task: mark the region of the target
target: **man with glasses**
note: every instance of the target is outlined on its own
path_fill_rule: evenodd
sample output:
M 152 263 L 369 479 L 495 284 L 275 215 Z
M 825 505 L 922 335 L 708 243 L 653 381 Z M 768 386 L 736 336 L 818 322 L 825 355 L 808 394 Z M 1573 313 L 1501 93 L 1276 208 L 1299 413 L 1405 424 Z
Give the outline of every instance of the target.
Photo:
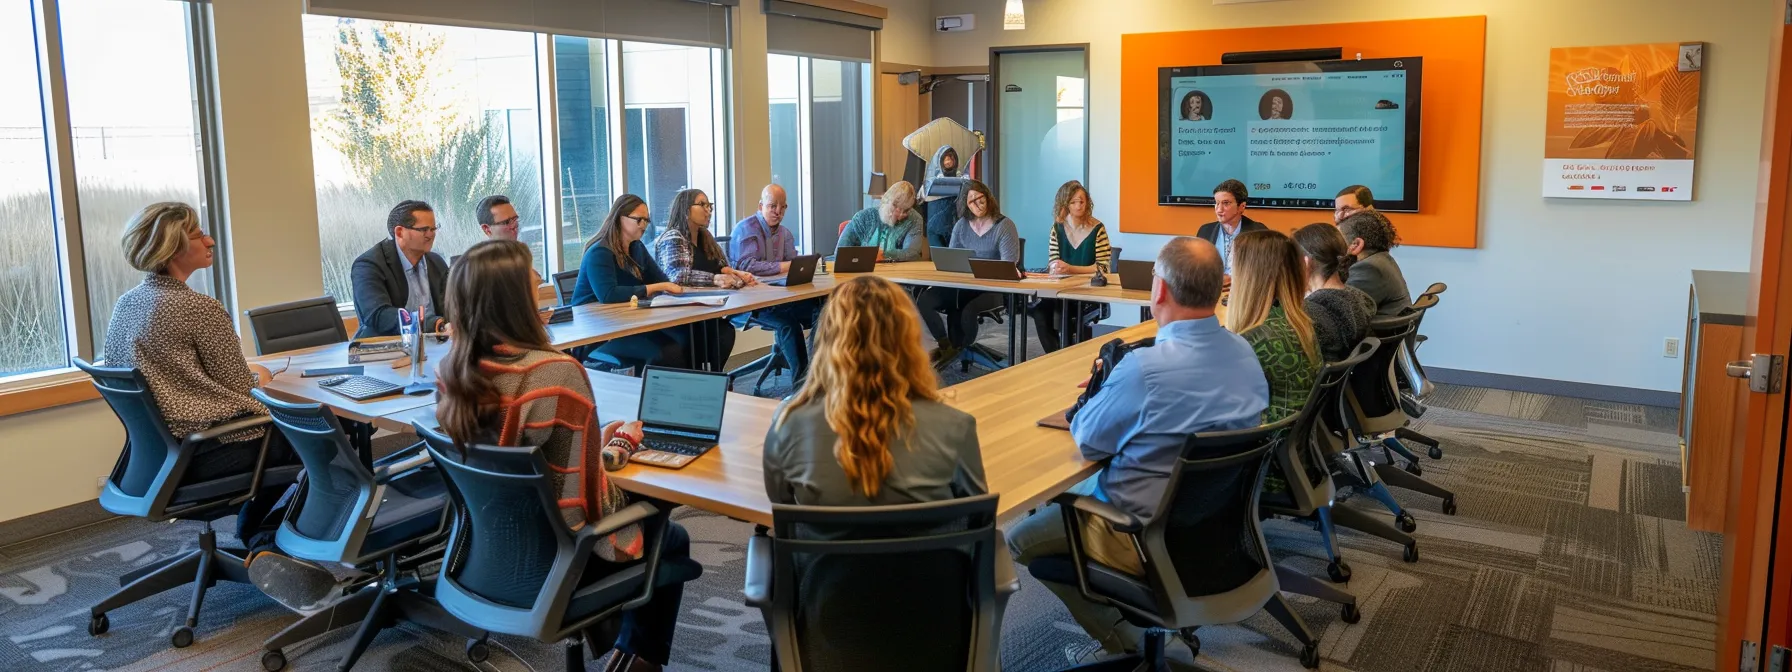
M 437 332 L 446 321 L 444 302 L 448 265 L 441 256 L 432 252 L 438 228 L 434 212 L 430 205 L 421 201 L 407 200 L 398 204 L 389 214 L 387 224 L 389 238 L 376 244 L 354 261 L 351 272 L 355 309 L 359 323 L 356 338 L 399 335 L 399 309 L 420 313 L 416 318 L 424 332 Z
M 1349 216 L 1365 210 L 1372 210 L 1374 206 L 1374 201 L 1371 190 L 1367 187 L 1362 185 L 1352 185 L 1340 190 L 1334 200 L 1334 223 L 1340 223 Z
M 786 191 L 776 183 L 763 187 L 757 212 L 734 225 L 729 252 L 732 267 L 762 277 L 785 274 L 798 254 L 794 232 L 781 224 L 788 210 Z M 802 381 L 810 363 L 803 330 L 813 329 L 820 306 L 819 299 L 784 304 L 752 312 L 751 319 L 774 330 L 778 352 L 792 369 L 794 381 Z
M 520 218 L 510 199 L 504 195 L 492 195 L 484 198 L 476 205 L 476 219 L 482 231 L 488 239 L 519 240 Z M 532 286 L 538 287 L 543 283 L 538 271 L 532 264 L 531 269 Z

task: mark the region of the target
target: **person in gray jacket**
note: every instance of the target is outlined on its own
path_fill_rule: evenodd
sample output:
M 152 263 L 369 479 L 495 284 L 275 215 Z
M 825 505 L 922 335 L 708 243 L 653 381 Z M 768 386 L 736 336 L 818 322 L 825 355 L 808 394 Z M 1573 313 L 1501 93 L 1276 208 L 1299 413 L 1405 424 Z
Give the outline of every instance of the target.
M 805 386 L 776 410 L 764 441 L 763 468 L 768 497 L 773 503 L 830 506 L 865 506 L 930 502 L 984 494 L 987 488 L 974 417 L 942 403 L 936 377 L 921 346 L 917 313 L 906 293 L 888 280 L 865 274 L 842 283 L 826 304 L 815 330 L 811 368 Z
M 1398 245 L 1398 235 L 1392 223 L 1378 211 L 1371 209 L 1358 212 L 1343 219 L 1338 226 L 1348 245 L 1348 252 L 1358 260 L 1350 268 L 1347 283 L 1369 295 L 1375 302 L 1377 316 L 1399 315 L 1412 304 L 1406 281 L 1397 263 L 1389 253 L 1390 249 Z

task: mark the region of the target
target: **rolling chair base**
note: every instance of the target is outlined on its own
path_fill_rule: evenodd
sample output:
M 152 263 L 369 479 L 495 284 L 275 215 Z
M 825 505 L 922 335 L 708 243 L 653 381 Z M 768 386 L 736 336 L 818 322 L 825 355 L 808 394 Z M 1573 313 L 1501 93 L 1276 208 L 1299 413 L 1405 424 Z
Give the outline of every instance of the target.
M 250 584 L 240 550 L 217 548 L 215 532 L 208 523 L 199 536 L 199 549 L 180 556 L 159 561 L 132 571 L 120 577 L 121 588 L 91 608 L 89 634 L 97 636 L 109 631 L 109 611 L 135 603 L 173 588 L 191 584 L 193 591 L 184 625 L 174 631 L 170 641 L 175 648 L 183 648 L 192 644 L 206 591 L 219 581 Z
M 1005 357 L 991 348 L 977 343 L 973 343 L 962 350 L 956 362 L 960 365 L 961 372 L 968 372 L 971 366 L 979 366 L 994 371 L 1006 368 Z
M 274 672 L 285 668 L 284 648 L 335 630 L 359 624 L 348 655 L 338 662 L 337 670 L 345 672 L 353 667 L 380 631 L 402 619 L 432 629 L 456 634 L 468 638 L 467 657 L 474 662 L 481 662 L 490 654 L 486 643 L 487 633 L 467 625 L 450 614 L 428 595 L 433 592 L 433 580 L 421 580 L 408 575 L 393 576 L 400 570 L 393 570 L 325 609 L 302 618 L 264 642 L 263 669 Z M 395 560 L 388 560 L 389 567 L 399 567 Z

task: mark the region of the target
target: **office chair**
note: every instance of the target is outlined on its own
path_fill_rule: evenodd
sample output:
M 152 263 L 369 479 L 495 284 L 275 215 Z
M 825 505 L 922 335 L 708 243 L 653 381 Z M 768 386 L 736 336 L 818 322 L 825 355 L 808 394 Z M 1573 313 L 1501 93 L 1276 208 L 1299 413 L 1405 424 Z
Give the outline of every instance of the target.
M 790 368 L 789 364 L 775 345 L 769 353 L 728 372 L 729 380 L 731 388 L 739 379 L 758 372 L 752 392 L 756 396 L 760 395 L 768 378 Z M 756 328 L 772 331 L 771 327 L 756 319 L 752 312 L 733 316 L 730 320 L 741 330 Z M 792 378 L 793 388 L 799 382 Z
M 953 669 L 980 672 L 999 671 L 1001 620 L 1007 599 L 1020 587 L 1005 543 L 995 525 L 997 494 L 934 502 L 870 507 L 773 506 L 773 537 L 757 534 L 749 540 L 744 591 L 747 605 L 761 608 L 772 643 L 774 669 L 790 672 L 845 670 L 864 672 Z
M 1171 473 L 1161 503 L 1148 522 L 1094 497 L 1066 493 L 1056 497 L 1069 535 L 1070 554 L 1038 557 L 1027 568 L 1038 580 L 1077 586 L 1085 599 L 1117 608 L 1129 623 L 1147 629 L 1136 669 L 1142 671 L 1168 670 L 1165 658 L 1166 635 L 1173 631 L 1198 657 L 1200 644 L 1195 632 L 1198 627 L 1238 623 L 1265 609 L 1301 643 L 1300 663 L 1311 670 L 1320 664 L 1316 638 L 1281 592 L 1280 580 L 1258 523 L 1260 487 L 1270 451 L 1294 424 L 1294 416 L 1273 424 L 1244 430 L 1196 434 L 1188 438 Z M 1145 572 L 1135 575 L 1088 558 L 1080 517 L 1099 517 L 1115 531 L 1129 536 Z M 1107 661 L 1075 670 L 1113 669 L 1129 661 Z
M 219 549 L 212 522 L 238 513 L 238 508 L 264 488 L 288 485 L 298 478 L 301 466 L 267 466 L 269 443 L 265 434 L 249 468 L 196 482 L 186 477 L 198 460 L 248 459 L 247 451 L 219 442 L 220 437 L 269 424 L 268 416 L 245 416 L 184 437 L 174 437 L 166 425 L 152 390 L 139 369 L 96 366 L 76 357 L 74 364 L 93 378 L 94 385 L 127 430 L 126 444 L 99 494 L 99 504 L 110 513 L 158 522 L 188 520 L 205 522 L 196 549 L 140 567 L 120 577 L 121 588 L 90 608 L 89 635 L 99 636 L 110 630 L 108 612 L 189 583 L 194 587 L 184 624 L 175 629 L 170 640 L 175 649 L 192 644 L 206 591 L 220 580 L 249 584 L 241 549 Z
M 349 338 L 334 297 L 325 296 L 250 309 L 246 313 L 254 335 L 257 355 L 268 355 L 317 346 L 346 342 Z
M 441 433 L 418 422 L 414 426 L 445 479 L 456 508 L 444 562 L 436 586 L 436 599 L 451 614 L 474 627 L 493 633 L 530 637 L 542 642 L 563 642 L 566 671 L 585 670 L 585 643 L 582 632 L 650 601 L 654 587 L 698 578 L 702 567 L 695 564 L 661 567 L 659 561 L 670 514 L 647 502 L 637 502 L 576 531 L 567 526 L 547 476 L 551 468 L 534 447 L 459 446 Z M 635 523 L 643 525 L 644 559 L 624 565 L 603 562 L 595 553 L 596 545 L 613 533 Z M 593 653 L 601 655 L 612 643 L 592 641 Z M 486 642 L 469 642 L 469 650 L 486 646 Z
M 360 623 L 348 654 L 338 662 L 337 670 L 351 670 L 379 632 L 397 618 L 480 640 L 485 634 L 457 621 L 429 598 L 430 581 L 409 571 L 441 555 L 425 551 L 445 536 L 448 507 L 445 485 L 419 444 L 390 455 L 367 468 L 332 413 L 320 404 L 287 404 L 256 388 L 250 393 L 267 407 L 274 422 L 306 466 L 300 489 L 276 535 L 276 545 L 289 556 L 322 564 L 352 565 L 370 575 L 349 596 L 321 611 L 304 617 L 264 642 L 263 668 L 272 672 L 286 667 L 285 648 L 333 630 Z
M 575 288 L 579 271 L 577 269 L 555 273 L 551 277 L 551 281 L 555 289 L 559 304 L 563 306 L 570 305 Z
M 1400 406 L 1409 419 L 1418 420 L 1428 409 L 1422 401 L 1434 390 L 1417 357 L 1417 350 L 1422 338 L 1417 332 L 1425 313 L 1439 302 L 1438 294 L 1442 292 L 1442 283 L 1436 283 L 1413 303 L 1409 311 L 1417 314 L 1411 335 L 1401 345 L 1397 353 L 1396 370 L 1400 396 Z M 1427 447 L 1428 456 L 1434 459 L 1441 459 L 1443 455 L 1440 442 L 1406 426 L 1395 430 L 1395 438 Z
M 1406 448 L 1395 433 L 1410 421 L 1401 406 L 1395 370 L 1397 354 L 1411 335 L 1420 313 L 1409 313 L 1403 315 L 1377 318 L 1371 322 L 1371 334 L 1381 342 L 1369 359 L 1353 369 L 1347 378 L 1343 405 L 1340 411 L 1342 425 L 1360 448 L 1380 446 L 1387 460 L 1372 464 L 1377 477 L 1388 485 L 1442 498 L 1442 512 L 1454 516 L 1456 509 L 1453 493 L 1423 480 L 1418 458 Z M 1410 515 L 1398 509 L 1398 505 L 1371 490 L 1370 494 L 1395 511 L 1400 529 L 1409 533 L 1417 528 Z M 1404 471 L 1393 466 L 1395 453 L 1406 460 Z
M 973 364 L 993 371 L 1006 367 L 1006 356 L 988 347 L 974 341 L 962 350 L 958 360 L 961 372 L 968 372 Z M 1009 301 L 1004 300 L 1003 304 L 981 312 L 977 318 L 979 324 L 990 322 L 997 324 L 1006 324 L 1005 319 L 1024 319 L 1024 316 L 1013 316 L 1008 309 Z M 1019 241 L 1020 255 L 1017 264 L 1022 272 L 1026 272 L 1024 265 L 1026 240 L 1022 237 Z M 1027 345 L 1023 342 L 1019 347 L 1024 350 Z
M 1311 521 L 1320 532 L 1328 557 L 1327 574 L 1333 582 L 1348 583 L 1352 570 L 1338 552 L 1334 523 L 1393 541 L 1412 551 L 1408 554 L 1416 561 L 1416 541 L 1409 535 L 1351 508 L 1335 506 L 1336 489 L 1326 460 L 1323 410 L 1336 408 L 1341 401 L 1343 384 L 1351 369 L 1368 359 L 1380 342 L 1372 337 L 1360 343 L 1349 357 L 1322 367 L 1306 403 L 1284 440 L 1274 449 L 1272 467 L 1278 471 L 1286 490 L 1272 491 L 1266 487 L 1261 500 L 1263 513 Z

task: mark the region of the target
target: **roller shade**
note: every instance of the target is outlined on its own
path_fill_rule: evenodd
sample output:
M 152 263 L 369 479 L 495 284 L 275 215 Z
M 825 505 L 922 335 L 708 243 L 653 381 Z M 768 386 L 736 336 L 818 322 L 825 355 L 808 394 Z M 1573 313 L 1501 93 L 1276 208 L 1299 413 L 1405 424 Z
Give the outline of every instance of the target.
M 764 0 L 767 29 L 767 48 L 769 53 L 869 62 L 873 58 L 872 32 L 881 29 L 882 20 L 857 14 L 779 0 Z
M 728 42 L 727 10 L 739 0 L 306 0 L 307 13 L 365 19 L 502 29 L 599 38 L 637 40 L 697 46 L 726 47 Z

